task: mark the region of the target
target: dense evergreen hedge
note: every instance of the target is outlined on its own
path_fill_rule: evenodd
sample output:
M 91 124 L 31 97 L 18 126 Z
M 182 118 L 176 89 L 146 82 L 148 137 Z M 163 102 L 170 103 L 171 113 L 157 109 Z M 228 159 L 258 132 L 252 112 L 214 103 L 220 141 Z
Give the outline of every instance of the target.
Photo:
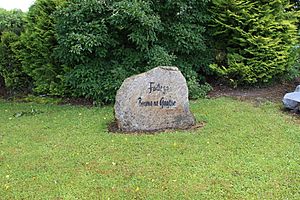
M 4 84 L 9 91 L 18 91 L 28 87 L 29 82 L 29 78 L 24 72 L 21 66 L 20 58 L 18 60 L 18 54 L 13 50 L 19 49 L 20 36 L 24 29 L 25 19 L 25 14 L 20 10 L 7 11 L 3 9 L 0 9 L 0 79 L 4 80 Z
M 294 71 L 297 56 L 295 47 L 299 43 L 297 25 L 299 14 L 294 10 L 290 1 L 282 0 L 256 1 L 248 0 L 213 0 L 213 5 L 211 8 L 214 20 L 212 22 L 212 33 L 215 37 L 215 50 L 217 54 L 216 64 L 210 66 L 218 75 L 231 81 L 234 85 L 255 84 L 267 83 L 287 75 Z
M 179 67 L 187 79 L 191 98 L 197 98 L 204 95 L 210 88 L 205 82 L 205 76 L 214 75 L 237 85 L 266 83 L 281 78 L 299 74 L 297 64 L 297 44 L 299 45 L 297 29 L 298 19 L 298 7 L 285 0 L 260 1 L 240 0 L 170 0 L 166 1 L 148 0 L 106 0 L 102 1 L 94 0 L 36 0 L 28 13 L 0 10 L 0 79 L 4 79 L 6 87 L 12 90 L 18 90 L 29 87 L 37 94 L 84 97 L 93 99 L 103 103 L 113 102 L 116 91 L 126 77 L 139 73 L 160 65 L 174 65 Z
M 20 43 L 21 47 L 17 52 L 23 68 L 24 72 L 30 76 L 33 81 L 33 90 L 37 93 L 43 94 L 58 95 L 64 94 L 64 83 L 63 78 L 64 74 L 64 70 L 60 62 L 56 59 L 54 51 L 57 46 L 56 34 L 54 20 L 54 13 L 61 2 L 58 0 L 36 0 L 34 4 L 26 14 L 26 20 L 25 31 L 21 34 Z

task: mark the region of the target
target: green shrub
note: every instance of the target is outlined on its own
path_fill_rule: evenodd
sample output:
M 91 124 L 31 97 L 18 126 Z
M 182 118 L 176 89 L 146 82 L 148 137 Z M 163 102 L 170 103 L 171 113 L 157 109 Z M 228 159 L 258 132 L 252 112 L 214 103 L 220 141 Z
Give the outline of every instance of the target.
M 239 0 L 235 1 L 229 0 L 213 0 L 213 5 L 211 9 L 214 16 L 214 22 L 212 32 L 214 36 L 216 52 L 216 64 L 211 65 L 211 69 L 221 77 L 225 78 L 235 85 L 249 84 L 250 85 L 267 83 L 280 78 L 289 73 L 294 69 L 296 57 L 294 49 L 298 41 L 297 24 L 298 13 L 291 9 L 291 4 L 287 1 L 280 0 L 262 1 Z
M 16 51 L 19 47 L 19 42 L 20 38 L 19 36 L 23 29 L 25 21 L 24 20 L 24 14 L 22 11 L 18 10 L 7 11 L 3 9 L 0 9 L 0 78 L 4 80 L 4 84 L 6 88 L 10 91 L 20 91 L 28 87 L 29 79 L 23 71 L 21 65 L 20 61 L 17 56 Z
M 0 34 L 1 36 L 3 32 L 7 31 L 11 31 L 17 35 L 20 35 L 24 28 L 24 26 L 25 20 L 24 22 L 25 13 L 24 13 L 20 10 L 10 10 L 10 11 L 0 8 Z
M 54 21 L 53 14 L 60 2 L 60 0 L 36 0 L 34 4 L 29 9 L 26 18 L 27 23 L 25 29 L 21 36 L 21 47 L 17 54 L 22 63 L 22 67 L 26 73 L 33 79 L 33 90 L 38 93 L 53 95 L 60 95 L 64 94 L 64 68 L 54 56 L 54 49 L 56 48 L 57 44 L 54 27 Z
M 114 101 L 115 92 L 121 84 L 124 77 L 127 73 L 124 68 L 116 68 L 109 71 L 103 70 L 103 65 L 96 63 L 91 63 L 88 65 L 77 65 L 76 68 L 66 75 L 66 81 L 67 85 L 71 90 L 73 96 L 78 97 L 83 96 L 86 98 L 92 99 L 100 103 L 106 103 Z
M 194 79 L 190 79 L 188 82 L 189 94 L 189 98 L 193 100 L 201 98 L 206 98 L 208 93 L 213 89 L 211 85 L 207 83 L 201 84 L 201 85 Z
M 20 61 L 17 59 L 16 55 L 13 50 L 16 49 L 19 40 L 19 36 L 12 32 L 3 32 L 1 36 L 0 49 L 0 74 L 4 79 L 5 85 L 9 90 L 14 91 L 20 90 L 25 87 L 28 86 L 28 78 L 24 72 L 22 70 Z
M 210 62 L 210 53 L 206 44 L 205 36 L 206 31 L 204 27 L 210 18 L 206 10 L 207 1 L 157 1 L 151 0 L 143 1 L 139 0 L 103 1 L 92 0 L 86 1 L 70 0 L 56 11 L 56 26 L 58 45 L 56 54 L 60 62 L 67 66 L 67 71 L 65 79 L 68 92 L 78 97 L 87 97 L 105 103 L 113 102 L 116 91 L 124 79 L 134 74 L 140 73 L 157 66 L 166 65 L 175 65 L 179 67 L 192 85 L 191 95 L 196 97 L 200 87 L 197 73 L 205 70 Z

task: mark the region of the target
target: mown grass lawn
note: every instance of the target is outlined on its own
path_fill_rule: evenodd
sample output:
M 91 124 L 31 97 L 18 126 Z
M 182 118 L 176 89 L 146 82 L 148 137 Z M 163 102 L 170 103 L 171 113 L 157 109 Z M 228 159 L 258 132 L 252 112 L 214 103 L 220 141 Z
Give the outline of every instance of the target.
M 225 98 L 210 100 L 201 100 L 191 103 L 191 108 L 198 121 L 206 121 L 205 127 L 195 131 L 177 131 L 152 135 L 132 135 L 112 134 L 107 132 L 107 124 L 113 120 L 113 107 L 96 108 L 18 103 L 0 101 L 0 199 L 300 199 L 300 124 L 298 120 L 280 111 L 280 105 L 269 103 L 256 107 L 251 104 Z M 33 108 L 37 111 L 34 115 L 28 115 Z M 20 112 L 26 113 L 22 116 L 14 117 Z

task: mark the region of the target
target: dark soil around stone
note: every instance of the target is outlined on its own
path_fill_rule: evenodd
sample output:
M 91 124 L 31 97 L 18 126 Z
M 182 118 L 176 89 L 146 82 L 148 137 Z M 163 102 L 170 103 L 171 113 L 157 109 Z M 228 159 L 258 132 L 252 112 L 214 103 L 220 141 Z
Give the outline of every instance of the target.
M 118 134 L 131 134 L 142 135 L 147 134 L 152 135 L 156 134 L 172 132 L 177 131 L 189 131 L 189 132 L 198 130 L 199 129 L 204 127 L 205 125 L 205 123 L 203 122 L 196 122 L 196 124 L 195 125 L 190 127 L 186 129 L 169 129 L 157 130 L 151 131 L 129 132 L 125 132 L 119 129 L 116 121 L 113 122 L 108 124 L 108 129 L 109 133 Z

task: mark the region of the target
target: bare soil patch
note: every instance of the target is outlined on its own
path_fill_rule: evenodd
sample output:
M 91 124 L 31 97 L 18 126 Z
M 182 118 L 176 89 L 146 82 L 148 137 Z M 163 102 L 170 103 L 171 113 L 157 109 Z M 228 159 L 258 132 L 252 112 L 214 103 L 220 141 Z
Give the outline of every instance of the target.
M 239 100 L 245 100 L 259 102 L 267 101 L 276 102 L 276 103 L 281 102 L 283 97 L 286 93 L 291 92 L 295 90 L 296 86 L 300 84 L 300 78 L 298 78 L 294 80 L 289 82 L 277 83 L 270 86 L 258 88 L 232 88 L 225 85 L 219 84 L 212 84 L 213 86 L 213 91 L 211 91 L 208 95 L 209 98 L 215 98 L 227 96 L 227 97 L 231 97 L 235 98 Z

